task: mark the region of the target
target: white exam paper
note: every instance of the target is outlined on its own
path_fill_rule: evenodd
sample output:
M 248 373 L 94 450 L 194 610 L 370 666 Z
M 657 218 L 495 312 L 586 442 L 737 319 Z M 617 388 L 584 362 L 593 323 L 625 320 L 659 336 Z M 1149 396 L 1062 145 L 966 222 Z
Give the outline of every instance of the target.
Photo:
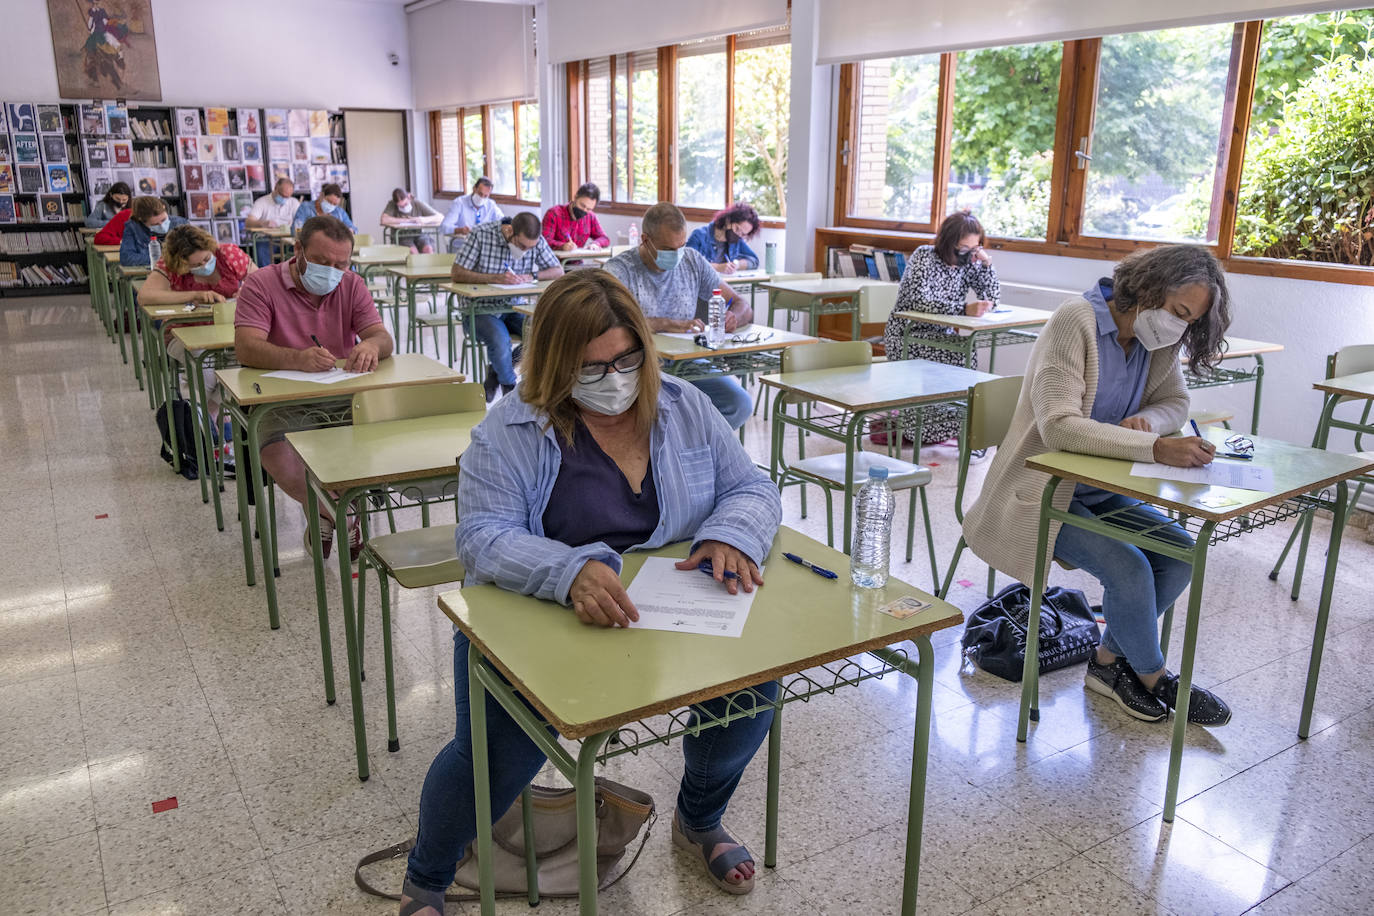
M 287 380 L 329 385 L 363 376 L 368 373 L 350 372 L 338 367 L 321 372 L 309 372 L 293 370 L 280 370 L 264 374 L 264 378 L 279 378 Z
M 1130 476 L 1164 479 L 1196 484 L 1227 487 L 1267 492 L 1273 491 L 1273 474 L 1271 468 L 1246 462 L 1218 459 L 1202 468 L 1180 468 L 1157 463 L 1136 462 L 1131 465 Z
M 740 638 L 757 591 L 730 595 L 723 584 L 695 569 L 685 571 L 676 569 L 672 558 L 649 557 L 626 590 L 641 618 L 630 626 L 640 628 Z
M 527 283 L 503 284 L 498 283 L 488 284 L 494 288 L 506 290 L 526 290 L 538 288 L 538 282 L 529 282 Z

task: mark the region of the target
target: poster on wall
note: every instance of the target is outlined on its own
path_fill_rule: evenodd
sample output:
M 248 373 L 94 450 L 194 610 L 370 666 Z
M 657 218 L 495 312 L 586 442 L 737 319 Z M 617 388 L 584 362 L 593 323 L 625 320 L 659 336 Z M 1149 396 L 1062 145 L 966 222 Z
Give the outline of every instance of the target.
M 60 97 L 66 98 L 115 98 L 153 101 L 162 99 L 151 4 L 150 0 L 47 0 Z
M 198 109 L 190 108 L 177 108 L 176 113 L 176 134 L 180 137 L 188 137 L 200 135 L 200 114 Z
M 266 124 L 268 139 L 288 137 L 288 118 L 286 109 L 266 109 Z

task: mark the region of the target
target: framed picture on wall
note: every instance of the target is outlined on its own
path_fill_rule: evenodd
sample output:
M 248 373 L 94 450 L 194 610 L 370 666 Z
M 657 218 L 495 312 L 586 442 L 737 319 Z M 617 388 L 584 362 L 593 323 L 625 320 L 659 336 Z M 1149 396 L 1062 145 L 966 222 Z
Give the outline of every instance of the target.
M 161 100 L 161 90 L 151 0 L 127 0 L 77 3 L 72 0 L 48 0 L 50 27 L 60 96 L 64 98 L 113 98 L 143 100 Z
M 201 122 L 199 109 L 191 108 L 179 108 L 175 110 L 176 124 L 176 134 L 180 137 L 194 137 L 201 133 L 200 126 Z
M 217 219 L 213 221 L 213 234 L 217 242 L 223 245 L 238 245 L 238 221 L 234 219 Z

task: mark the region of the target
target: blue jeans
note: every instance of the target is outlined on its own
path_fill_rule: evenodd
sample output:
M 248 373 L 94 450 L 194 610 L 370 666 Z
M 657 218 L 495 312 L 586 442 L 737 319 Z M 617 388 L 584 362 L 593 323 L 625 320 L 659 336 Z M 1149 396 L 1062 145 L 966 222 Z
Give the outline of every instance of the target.
M 1103 611 L 1106 622 L 1101 644 L 1112 654 L 1125 657 L 1136 673 L 1151 673 L 1164 668 L 1157 620 L 1191 582 L 1192 564 L 1165 556 L 1076 527 L 1062 525 L 1054 546 L 1054 556 L 1093 575 L 1104 586 Z M 1113 523 L 1137 530 L 1163 523 L 1169 526 L 1153 532 L 1151 536 L 1190 548 L 1194 542 L 1183 528 L 1137 500 L 1119 494 L 1087 507 L 1075 497 L 1068 511 L 1083 518 L 1091 518 L 1125 507 L 1135 507 L 1112 517 Z
M 524 315 L 512 312 L 498 315 L 486 314 L 475 316 L 475 330 L 470 330 L 485 347 L 489 364 L 495 371 L 499 383 L 503 385 L 515 385 L 517 380 L 514 368 L 510 342 L 512 335 L 521 336 L 523 329 Z
M 453 881 L 458 860 L 476 835 L 472 753 L 468 699 L 468 640 L 460 631 L 454 635 L 454 658 L 456 725 L 455 738 L 438 753 L 424 781 L 420 805 L 418 835 L 407 864 L 407 876 L 416 886 L 437 892 L 446 890 Z M 769 729 L 774 713 L 769 709 L 752 718 L 742 718 L 725 727 L 712 727 L 683 739 L 684 769 L 676 804 L 684 827 L 694 830 L 711 830 L 717 826 L 744 771 Z M 547 758 L 515 722 L 489 694 L 486 709 L 492 816 L 494 820 L 505 813 L 539 771 Z M 723 697 L 701 704 L 714 715 L 725 716 L 730 697 Z M 777 697 L 777 681 L 753 688 L 771 700 Z M 748 696 L 737 696 L 735 708 L 748 708 Z
M 734 376 L 718 376 L 693 381 L 692 384 L 706 394 L 727 422 L 732 430 L 736 430 L 743 426 L 748 419 L 753 409 L 752 398 Z

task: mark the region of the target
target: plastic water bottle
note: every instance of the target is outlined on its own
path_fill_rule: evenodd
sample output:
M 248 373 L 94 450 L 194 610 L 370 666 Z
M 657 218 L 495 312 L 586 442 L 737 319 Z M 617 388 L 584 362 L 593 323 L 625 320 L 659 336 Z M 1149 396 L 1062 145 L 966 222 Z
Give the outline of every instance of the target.
M 632 222 L 627 232 L 628 244 L 632 247 L 638 247 L 640 243 L 640 232 L 637 223 Z
M 726 338 L 725 323 L 726 304 L 720 288 L 715 288 L 708 304 L 708 342 L 710 346 L 715 347 L 721 345 Z
M 155 236 L 151 236 L 149 242 L 149 266 L 154 268 L 161 257 L 162 251 L 162 245 Z
M 861 588 L 881 588 L 887 580 L 889 571 L 891 534 L 895 503 L 894 494 L 887 481 L 888 468 L 876 466 L 869 468 L 869 479 L 861 488 L 856 499 L 856 526 L 851 559 L 851 576 L 853 584 Z

